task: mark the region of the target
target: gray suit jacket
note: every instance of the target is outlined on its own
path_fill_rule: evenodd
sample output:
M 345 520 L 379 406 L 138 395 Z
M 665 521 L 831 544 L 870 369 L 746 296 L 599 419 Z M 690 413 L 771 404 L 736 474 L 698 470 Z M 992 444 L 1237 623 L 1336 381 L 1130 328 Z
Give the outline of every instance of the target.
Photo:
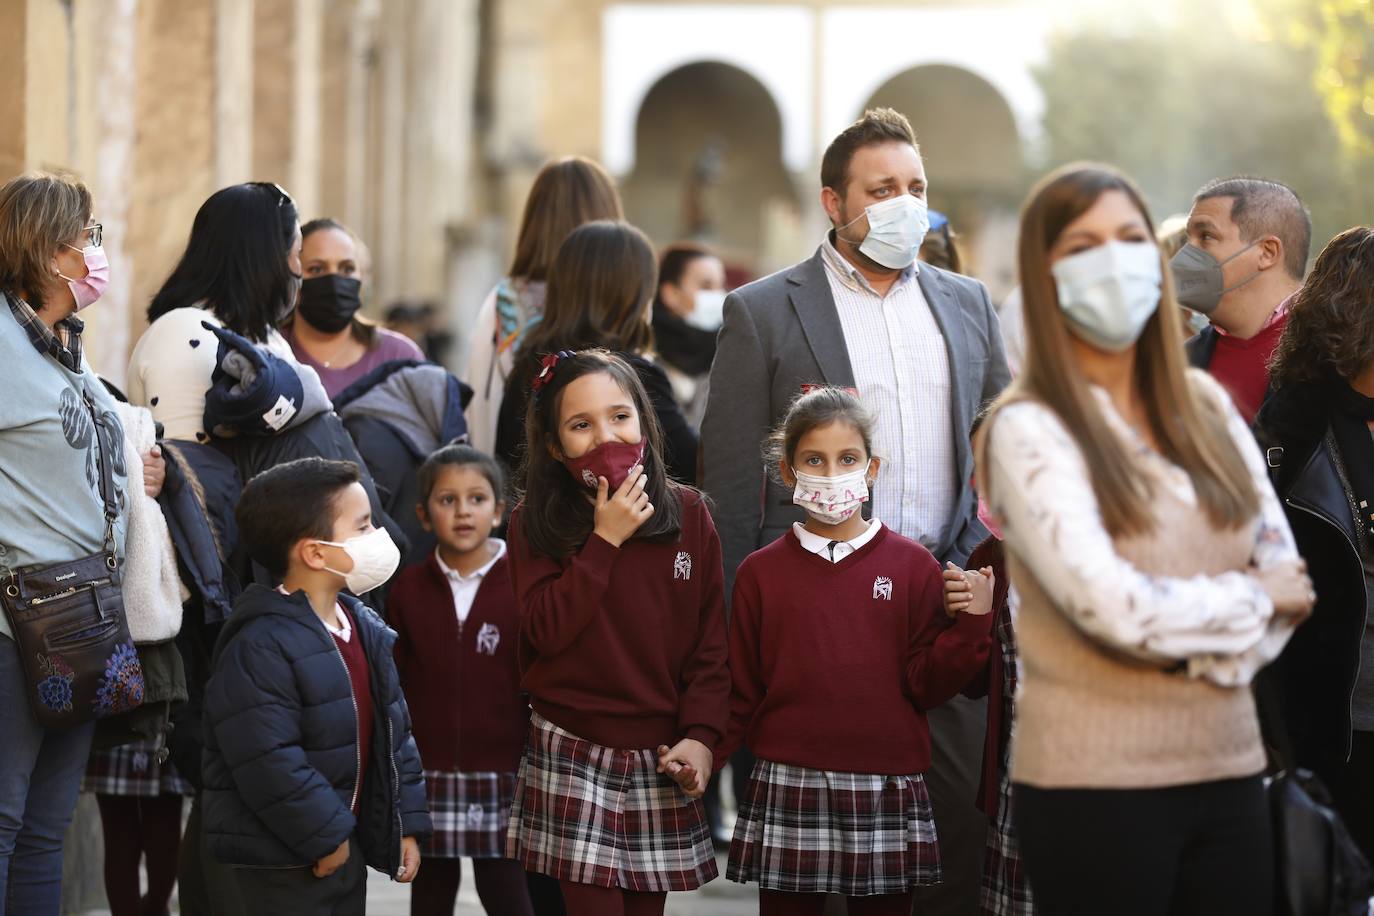
M 791 493 L 771 478 L 764 465 L 763 448 L 768 433 L 782 419 L 789 404 L 807 383 L 851 387 L 856 385 L 838 314 L 819 250 L 811 259 L 738 289 L 727 296 L 702 427 L 703 487 L 715 503 L 714 519 L 721 538 L 727 590 L 741 561 L 750 553 L 785 533 L 804 513 L 792 504 Z M 922 264 L 917 280 L 947 343 L 951 373 L 955 459 L 961 481 L 969 480 L 974 469 L 968 432 L 981 405 L 997 396 L 1010 379 L 998 319 L 982 282 Z M 976 500 L 965 486 L 938 538 L 937 558 L 962 564 L 987 533 L 976 517 Z

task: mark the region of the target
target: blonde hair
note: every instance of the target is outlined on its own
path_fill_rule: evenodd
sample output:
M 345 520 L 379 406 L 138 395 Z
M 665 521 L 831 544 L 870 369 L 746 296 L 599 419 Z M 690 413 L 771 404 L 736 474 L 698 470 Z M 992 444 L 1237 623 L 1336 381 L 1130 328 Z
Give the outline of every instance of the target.
M 984 431 L 991 436 L 997 409 L 1019 400 L 1039 401 L 1057 414 L 1083 454 L 1106 528 L 1114 535 L 1148 533 L 1154 528 L 1152 484 L 1140 472 L 1128 446 L 1113 432 L 1073 357 L 1071 339 L 1050 271 L 1049 252 L 1067 226 L 1093 206 L 1104 192 L 1122 191 L 1139 211 L 1153 237 L 1154 229 L 1141 194 L 1125 176 L 1106 166 L 1074 163 L 1047 176 L 1032 190 L 1021 216 L 1018 262 L 1029 346 L 1023 372 L 996 403 Z M 1161 302 L 1137 342 L 1134 383 L 1161 454 L 1188 472 L 1205 515 L 1218 527 L 1237 527 L 1258 513 L 1259 496 L 1237 445 L 1231 437 L 1222 405 L 1199 393 L 1187 377 L 1180 312 L 1174 301 L 1169 272 L 1162 262 Z
M 76 176 L 42 172 L 30 172 L 9 180 L 0 190 L 0 290 L 34 299 L 40 297 L 52 279 L 51 259 L 62 245 L 75 242 L 91 217 L 92 197 L 85 185 Z M 43 307 L 42 301 L 32 301 L 35 310 Z

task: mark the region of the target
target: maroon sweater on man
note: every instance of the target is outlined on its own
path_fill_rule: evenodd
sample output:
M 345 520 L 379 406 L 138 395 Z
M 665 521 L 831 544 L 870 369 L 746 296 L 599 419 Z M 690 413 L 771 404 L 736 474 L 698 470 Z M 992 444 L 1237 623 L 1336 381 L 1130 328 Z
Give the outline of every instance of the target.
M 1286 326 L 1288 317 L 1286 313 L 1252 338 L 1245 340 L 1229 335 L 1219 334 L 1207 369 L 1231 395 L 1236 406 L 1248 424 L 1252 423 L 1269 388 L 1269 363 Z
M 577 555 L 555 559 L 533 553 L 523 533 L 523 506 L 512 512 L 507 548 L 521 617 L 520 663 L 534 710 L 562 729 L 603 746 L 626 749 L 652 748 L 690 737 L 712 748 L 724 733 L 730 684 L 727 667 L 721 551 L 715 527 L 699 493 L 687 489 L 682 495 L 682 528 L 678 539 L 658 544 L 633 537 L 617 548 L 593 533 Z
M 374 728 L 374 713 L 369 664 L 357 630 L 356 620 L 340 604 L 338 612 L 348 619 L 352 631 L 349 640 L 345 641 L 335 634 L 330 634 L 339 650 L 348 673 L 357 715 L 357 728 L 358 772 L 353 804 L 353 813 L 358 815 L 361 789 L 369 760 Z
M 836 564 L 804 549 L 793 531 L 751 555 L 739 567 L 734 586 L 730 632 L 730 665 L 733 683 L 728 740 L 716 753 L 719 760 L 745 741 L 759 759 L 822 770 L 905 776 L 926 771 L 932 761 L 926 712 L 954 697 L 986 662 L 993 616 L 945 615 L 941 566 L 924 547 L 884 527 L 868 542 Z
M 452 772 L 513 772 L 518 768 L 528 728 L 529 709 L 520 688 L 516 648 L 518 640 L 518 616 L 507 559 L 499 559 L 483 577 L 466 620 L 459 625 L 451 585 L 432 554 L 425 560 L 407 567 L 397 576 L 388 597 L 389 624 L 398 632 L 394 658 L 412 719 L 412 731 L 425 769 Z

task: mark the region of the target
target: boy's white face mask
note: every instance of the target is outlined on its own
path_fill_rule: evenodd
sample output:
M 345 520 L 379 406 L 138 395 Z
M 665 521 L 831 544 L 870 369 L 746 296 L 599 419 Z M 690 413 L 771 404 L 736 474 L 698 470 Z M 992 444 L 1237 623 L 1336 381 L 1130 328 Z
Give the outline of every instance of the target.
M 344 542 L 318 541 L 319 543 L 340 548 L 353 560 L 353 569 L 346 574 L 326 566 L 326 571 L 342 576 L 349 591 L 360 596 L 380 586 L 390 579 L 399 565 L 400 551 L 384 528 L 376 528 L 368 533 L 351 538 Z

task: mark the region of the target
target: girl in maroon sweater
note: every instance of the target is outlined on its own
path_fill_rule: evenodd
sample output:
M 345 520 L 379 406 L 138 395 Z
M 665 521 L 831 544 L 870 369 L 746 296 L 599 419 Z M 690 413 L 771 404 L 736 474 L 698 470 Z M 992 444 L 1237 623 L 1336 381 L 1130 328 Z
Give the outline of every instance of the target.
M 664 472 L 661 435 L 652 405 L 634 369 L 603 349 L 548 355 L 535 379 L 527 418 L 525 494 L 510 523 L 510 558 L 520 613 L 520 662 L 534 714 L 518 782 L 507 849 L 526 869 L 559 879 L 570 916 L 647 916 L 662 913 L 668 890 L 692 890 L 717 876 L 711 839 L 699 798 L 712 768 L 712 749 L 724 733 L 728 692 L 720 543 L 700 493 L 671 481 Z
M 932 807 L 921 774 L 930 766 L 930 738 L 925 713 L 952 698 L 985 663 L 990 644 L 991 575 L 970 574 L 980 598 L 964 613 L 945 615 L 941 569 L 927 550 L 859 512 L 881 463 L 871 452 L 873 421 L 854 395 L 837 388 L 817 388 L 797 398 L 772 440 L 772 452 L 784 484 L 795 486 L 794 501 L 808 513 L 806 522 L 742 562 L 735 581 L 730 629 L 731 700 L 728 739 L 716 754 L 723 760 L 745 739 L 758 759 L 735 827 L 727 878 L 760 883 L 760 914 L 822 914 L 826 893 L 846 895 L 851 916 L 909 916 L 916 887 L 941 880 Z
M 391 625 L 398 633 L 394 657 L 413 722 L 413 733 L 421 756 L 434 831 L 424 852 L 425 866 L 412 887 L 411 916 L 449 916 L 454 910 L 461 879 L 461 857 L 472 857 L 478 896 L 490 916 L 532 916 L 522 866 L 503 855 L 516 777 L 530 714 L 520 688 L 516 655 L 518 616 L 503 542 L 489 535 L 504 513 L 502 474 L 494 459 L 468 446 L 448 446 L 432 454 L 419 469 L 419 519 L 438 541 L 437 550 L 424 561 L 405 568 L 394 581 L 388 601 Z

